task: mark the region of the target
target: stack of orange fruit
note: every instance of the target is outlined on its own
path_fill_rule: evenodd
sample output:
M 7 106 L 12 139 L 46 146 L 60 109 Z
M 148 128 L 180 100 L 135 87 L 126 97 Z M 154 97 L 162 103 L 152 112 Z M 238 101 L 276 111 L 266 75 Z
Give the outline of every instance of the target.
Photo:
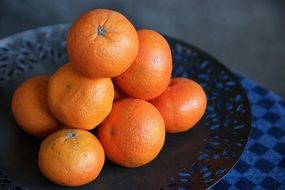
M 126 167 L 137 167 L 149 163 L 158 155 L 164 144 L 166 132 L 171 133 L 183 132 L 193 127 L 201 118 L 205 111 L 207 102 L 205 93 L 199 84 L 189 79 L 183 78 L 171 78 L 172 68 L 172 59 L 170 47 L 162 35 L 152 30 L 142 29 L 137 31 L 128 19 L 118 12 L 104 9 L 96 9 L 88 12 L 79 17 L 70 28 L 67 38 L 67 51 L 71 62 L 62 66 L 52 76 L 36 76 L 20 85 L 15 92 L 12 101 L 12 110 L 15 118 L 20 127 L 30 135 L 44 139 L 40 147 L 38 159 L 39 169 L 46 178 L 60 185 L 73 186 L 83 185 L 95 179 L 99 174 L 104 164 L 105 156 L 113 162 Z M 87 130 L 97 129 L 92 133 Z

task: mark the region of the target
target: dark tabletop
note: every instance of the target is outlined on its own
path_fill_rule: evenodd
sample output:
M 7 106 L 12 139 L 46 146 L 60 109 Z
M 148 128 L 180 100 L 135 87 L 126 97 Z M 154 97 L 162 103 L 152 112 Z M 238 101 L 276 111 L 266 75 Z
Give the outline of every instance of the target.
M 203 49 L 216 57 L 233 70 L 237 71 L 259 82 L 264 85 L 269 89 L 278 93 L 281 97 L 285 98 L 285 90 L 284 86 L 285 72 L 285 1 L 279 0 L 270 1 L 266 0 L 255 0 L 249 1 L 245 0 L 233 1 L 222 0 L 210 1 L 198 1 L 186 0 L 172 1 L 156 0 L 158 1 L 148 0 L 135 1 L 129 0 L 111 1 L 107 0 L 101 1 L 87 0 L 75 1 L 63 0 L 59 1 L 55 0 L 44 1 L 32 0 L 13 1 L 9 0 L 0 0 L 0 38 L 25 30 L 42 26 L 54 24 L 71 22 L 83 12 L 93 8 L 108 8 L 118 10 L 124 14 L 138 27 L 151 28 L 174 37 L 182 39 Z

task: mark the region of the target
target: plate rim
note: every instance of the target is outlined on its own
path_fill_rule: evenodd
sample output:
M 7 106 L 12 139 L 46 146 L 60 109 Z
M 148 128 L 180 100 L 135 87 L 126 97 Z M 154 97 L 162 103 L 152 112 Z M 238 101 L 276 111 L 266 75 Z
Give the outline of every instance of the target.
M 211 186 L 207 187 L 207 189 L 209 189 L 215 185 L 221 180 L 233 169 L 240 159 L 246 149 L 247 145 L 249 141 L 250 135 L 252 131 L 252 124 L 253 120 L 252 115 L 252 111 L 249 99 L 245 89 L 241 84 L 236 74 L 232 71 L 218 59 L 211 54 L 201 48 L 200 48 L 193 44 L 179 38 L 174 37 L 161 33 L 167 40 L 168 42 L 168 39 L 175 41 L 182 45 L 199 52 L 199 54 L 201 54 L 212 60 L 226 71 L 234 80 L 237 84 L 240 90 L 239 93 L 243 96 L 246 109 L 247 110 L 249 115 L 249 119 L 246 123 L 246 125 L 249 129 L 249 131 L 245 140 L 246 140 L 239 157 L 236 159 L 234 163 L 227 172 L 224 173 L 218 180 L 214 182 Z M 58 28 L 67 28 L 71 26 L 71 23 L 61 23 L 63 24 L 58 24 L 42 26 L 22 31 L 5 37 L 1 39 L 0 40 L 0 46 L 6 42 L 7 40 L 29 33 L 43 30 L 48 29 L 50 30 Z

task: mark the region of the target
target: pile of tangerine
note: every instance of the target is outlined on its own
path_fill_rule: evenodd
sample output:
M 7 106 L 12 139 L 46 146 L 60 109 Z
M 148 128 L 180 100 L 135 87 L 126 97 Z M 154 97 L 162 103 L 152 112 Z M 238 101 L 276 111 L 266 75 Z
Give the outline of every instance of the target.
M 105 155 L 111 161 L 125 167 L 138 167 L 146 164 L 153 160 L 160 152 L 164 144 L 166 132 L 171 133 L 183 132 L 193 127 L 201 118 L 206 110 L 206 94 L 199 84 L 189 79 L 183 78 L 171 78 L 172 68 L 172 59 L 170 47 L 165 39 L 158 33 L 152 30 L 142 29 L 137 31 L 131 23 L 121 14 L 115 11 L 103 9 L 96 9 L 85 13 L 76 20 L 69 30 L 67 38 L 67 51 L 71 62 L 62 66 L 50 76 L 36 76 L 22 83 L 14 93 L 12 101 L 12 109 L 15 120 L 24 131 L 33 136 L 44 139 L 40 147 L 38 159 L 39 169 L 45 177 L 57 184 L 68 186 L 79 186 L 90 182 L 98 176 L 105 162 Z M 87 130 L 95 129 L 92 133 Z

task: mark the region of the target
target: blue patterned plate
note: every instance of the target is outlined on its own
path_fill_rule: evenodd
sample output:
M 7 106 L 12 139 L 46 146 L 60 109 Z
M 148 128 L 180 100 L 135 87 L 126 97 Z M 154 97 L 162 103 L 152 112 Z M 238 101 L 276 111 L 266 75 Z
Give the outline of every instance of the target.
M 79 188 L 83 189 L 198 189 L 210 187 L 223 177 L 233 166 L 238 160 L 246 144 L 251 126 L 251 113 L 247 97 L 243 89 L 233 74 L 216 59 L 199 49 L 176 39 L 166 37 L 172 49 L 174 66 L 173 75 L 191 78 L 201 84 L 207 93 L 208 104 L 205 116 L 194 128 L 187 132 L 179 134 L 167 135 L 165 146 L 157 158 L 148 165 L 134 169 L 123 168 L 107 161 L 100 176 L 95 181 Z M 69 25 L 56 25 L 23 32 L 4 39 L 0 41 L 0 154 L 0 189 L 68 189 L 54 184 L 45 179 L 40 173 L 36 163 L 38 150 L 40 142 L 27 135 L 18 128 L 12 116 L 10 107 L 12 94 L 16 87 L 24 80 L 34 75 L 41 74 L 50 74 L 67 61 L 65 38 Z

